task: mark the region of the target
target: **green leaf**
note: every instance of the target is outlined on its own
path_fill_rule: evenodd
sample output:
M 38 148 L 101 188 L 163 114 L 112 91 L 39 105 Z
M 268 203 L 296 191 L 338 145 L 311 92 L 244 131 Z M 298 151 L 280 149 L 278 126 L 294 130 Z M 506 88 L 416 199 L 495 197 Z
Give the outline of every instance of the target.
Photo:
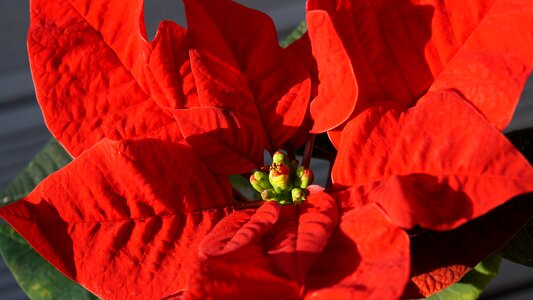
M 533 222 L 531 221 L 513 237 L 500 251 L 503 257 L 513 262 L 527 266 L 533 267 Z
M 500 250 L 502 256 L 507 259 L 516 263 L 528 266 L 533 267 L 533 220 L 531 220 Z M 511 132 L 507 134 L 508 138 L 527 159 L 531 163 L 533 163 L 533 128 L 528 128 Z
M 64 276 L 32 249 L 24 239 L 19 235 L 8 225 L 0 225 L 0 253 L 4 258 L 6 264 L 12 272 L 17 282 L 27 295 L 32 299 L 98 299 L 83 288 Z
M 33 190 L 37 184 L 50 174 L 58 170 L 71 161 L 71 157 L 55 139 L 51 139 L 33 158 L 23 171 L 0 193 L 0 206 L 3 206 L 19 199 L 25 196 Z
M 230 175 L 229 178 L 231 184 L 233 188 L 240 192 L 243 197 L 251 201 L 261 199 L 259 193 L 253 189 L 248 179 L 241 175 Z
M 298 39 L 307 32 L 307 26 L 305 21 L 303 21 L 290 33 L 289 33 L 287 37 L 280 42 L 280 46 L 284 48 L 288 47 L 291 44 Z
M 502 258 L 497 254 L 493 254 L 480 263 L 473 269 L 463 277 L 460 281 L 453 285 L 427 298 L 431 300 L 442 300 L 446 299 L 465 300 L 477 299 L 481 294 L 489 282 L 497 275 Z
M 6 264 L 11 271 L 15 279 L 27 295 L 32 299 L 97 299 L 94 295 L 63 275 L 45 260 L 19 235 L 8 224 L 1 224 L 0 229 L 0 253 L 3 257 Z M 51 139 L 33 158 L 27 166 L 0 194 L 1 206 L 6 205 L 25 196 L 33 190 L 35 186 L 50 174 L 58 170 L 71 161 L 71 157 L 55 139 Z

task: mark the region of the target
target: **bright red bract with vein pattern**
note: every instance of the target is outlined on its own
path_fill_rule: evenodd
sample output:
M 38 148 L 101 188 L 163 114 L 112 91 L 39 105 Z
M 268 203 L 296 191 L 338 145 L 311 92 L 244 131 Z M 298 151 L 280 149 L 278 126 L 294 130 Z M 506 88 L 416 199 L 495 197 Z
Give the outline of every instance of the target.
M 496 128 L 503 129 L 509 123 L 522 90 L 533 64 L 533 37 L 531 30 L 533 7 L 529 0 L 451 1 L 427 0 L 397 0 L 363 1 L 339 0 L 331 1 L 309 0 L 307 20 L 314 54 L 317 61 L 321 81 L 318 90 L 333 91 L 318 96 L 317 101 L 326 96 L 340 105 L 353 101 L 353 89 L 358 91 L 356 111 L 377 101 L 395 101 L 407 107 L 411 106 L 428 90 L 455 89 L 479 110 Z M 340 77 L 326 75 L 337 71 L 337 66 L 344 70 Z M 337 88 L 339 81 L 345 83 L 342 89 Z M 333 34 L 323 34 L 327 28 Z M 323 107 L 328 105 L 326 101 L 321 101 Z M 329 129 L 325 127 L 316 129 L 321 131 Z
M 0 209 L 0 214 L 60 271 L 104 299 L 223 298 L 387 299 L 431 294 L 457 281 L 464 273 L 518 229 L 519 223 L 506 224 L 507 232 L 501 232 L 457 265 L 449 256 L 431 257 L 423 251 L 476 236 L 476 230 L 488 227 L 485 213 L 499 220 L 508 215 L 493 210 L 518 195 L 533 191 L 533 168 L 500 132 L 508 123 L 533 62 L 533 4 L 527 1 L 347 0 L 310 0 L 308 4 L 308 34 L 287 50 L 280 49 L 274 25 L 266 15 L 227 0 L 184 0 L 188 29 L 165 20 L 153 41 L 147 41 L 143 19 L 143 0 L 32 0 L 28 48 L 38 99 L 50 130 L 75 158 L 73 162 L 47 178 L 28 197 Z M 332 173 L 333 187 L 325 190 L 314 185 L 302 205 L 280 206 L 274 202 L 235 203 L 227 175 L 247 173 L 263 164 L 263 153 L 301 142 L 309 132 L 328 132 L 338 151 Z M 531 205 L 526 203 L 516 222 L 525 222 Z M 420 227 L 429 230 L 409 238 L 405 230 Z
M 397 225 L 407 228 L 418 226 L 435 230 L 450 230 L 484 214 L 516 196 L 530 191 L 533 187 L 532 168 L 521 155 L 499 132 L 509 123 L 523 87 L 533 67 L 533 4 L 529 1 L 448 1 L 426 0 L 334 1 L 308 0 L 307 19 L 310 42 L 319 73 L 318 96 L 311 102 L 311 118 L 316 120 L 314 131 L 326 131 L 339 152 L 333 170 L 333 180 L 337 187 L 346 189 L 340 196 L 343 206 L 356 207 L 370 203 L 378 203 Z M 421 290 L 411 296 L 429 295 L 456 281 L 470 268 L 458 261 L 456 270 L 448 261 L 439 271 L 423 269 L 427 274 L 416 273 L 416 283 Z M 356 101 L 348 119 L 322 126 L 320 112 L 322 107 L 347 105 Z M 470 251 L 480 260 L 498 247 L 494 244 L 484 252 L 478 248 Z M 447 272 L 455 273 L 452 277 L 446 276 Z

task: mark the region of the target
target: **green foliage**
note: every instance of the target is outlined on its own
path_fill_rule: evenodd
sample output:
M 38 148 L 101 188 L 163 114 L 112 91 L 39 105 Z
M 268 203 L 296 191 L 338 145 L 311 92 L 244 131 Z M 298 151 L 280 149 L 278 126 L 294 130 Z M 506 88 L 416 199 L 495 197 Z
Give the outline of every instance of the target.
M 30 299 L 37 299 L 41 300 L 54 299 L 98 299 L 80 286 L 63 275 L 56 269 L 42 258 L 38 253 L 33 250 L 23 238 L 19 235 L 8 225 L 2 225 L 0 228 L 0 254 L 3 256 L 6 263 L 18 283 Z
M 284 48 L 288 47 L 291 44 L 297 40 L 303 35 L 307 32 L 307 26 L 305 21 L 303 21 L 286 37 L 280 42 L 280 46 Z
M 250 184 L 249 180 L 241 175 L 230 175 L 229 178 L 231 184 L 234 189 L 241 193 L 242 196 L 246 199 L 251 201 L 261 199 L 260 195 L 259 194 L 256 190 L 254 190 Z
M 431 300 L 442 300 L 446 299 L 463 300 L 470 300 L 477 299 L 481 294 L 489 282 L 497 275 L 502 258 L 498 254 L 494 254 L 478 264 L 477 266 L 468 273 L 457 283 L 427 298 Z
M 528 266 L 533 267 L 533 221 L 529 221 L 529 223 L 511 239 L 501 251 L 502 256 L 507 259 L 516 263 Z

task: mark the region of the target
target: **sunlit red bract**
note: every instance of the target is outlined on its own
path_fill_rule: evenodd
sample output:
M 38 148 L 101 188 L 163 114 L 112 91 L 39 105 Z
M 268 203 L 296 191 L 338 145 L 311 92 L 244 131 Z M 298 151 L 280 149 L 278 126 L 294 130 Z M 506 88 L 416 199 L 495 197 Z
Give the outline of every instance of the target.
M 321 99 L 327 97 L 339 107 L 354 102 L 353 93 L 358 92 L 355 113 L 378 101 L 393 101 L 409 108 L 429 90 L 454 89 L 484 115 L 491 124 L 502 130 L 509 123 L 533 62 L 531 26 L 533 12 L 531 2 L 526 0 L 516 1 L 491 0 L 465 1 L 410 0 L 390 1 L 310 0 L 307 4 L 307 20 L 313 52 L 318 65 L 320 81 L 319 90 L 316 106 L 328 106 L 329 102 Z M 331 132 L 335 145 L 339 142 L 338 129 Z M 319 127 L 317 131 L 328 130 L 330 126 Z M 339 82 L 343 82 L 342 89 L 338 88 Z
M 533 67 L 533 26 L 533 6 L 530 1 L 409 1 L 332 1 L 310 0 L 307 5 L 309 40 L 318 67 L 318 95 L 310 106 L 345 105 L 354 101 L 353 94 L 357 92 L 355 107 L 347 121 L 313 128 L 316 132 L 331 129 L 328 134 L 339 151 L 332 174 L 335 187 L 347 189 L 342 195 L 343 205 L 354 206 L 376 203 L 382 207 L 394 223 L 408 229 L 418 226 L 440 231 L 453 229 L 492 210 L 515 196 L 531 191 L 533 180 L 531 167 L 518 151 L 499 133 L 509 122 L 523 87 Z M 468 268 L 458 255 L 456 266 L 446 265 L 431 274 L 416 274 L 419 292 L 427 296 L 458 280 L 473 264 L 469 257 Z M 469 245 L 478 261 L 498 247 L 486 247 L 485 252 Z M 338 88 L 339 82 L 343 83 L 344 90 Z
M 333 197 L 323 192 L 313 192 L 302 205 L 279 206 L 273 202 L 267 202 L 257 209 L 249 209 L 234 213 L 223 219 L 200 245 L 200 257 L 197 270 L 193 274 L 190 287 L 184 295 L 186 299 L 224 298 L 233 297 L 241 298 L 260 297 L 267 299 L 387 299 L 399 298 L 409 277 L 409 241 L 406 233 L 392 224 L 377 206 L 371 205 L 357 208 L 339 209 Z
M 533 169 L 500 132 L 508 123 L 533 62 L 533 5 L 528 1 L 446 1 L 331 1 L 309 0 L 307 18 L 309 33 L 287 50 L 279 47 L 273 22 L 265 15 L 229 1 L 184 0 L 188 29 L 165 20 L 152 42 L 147 40 L 142 17 L 143 0 L 32 0 L 28 46 L 37 96 L 51 132 L 75 158 L 73 162 L 44 180 L 30 195 L 11 205 L 0 208 L 0 214 L 43 256 L 66 275 L 104 299 L 217 298 L 243 297 L 327 299 L 339 298 L 382 299 L 429 295 L 455 282 L 488 252 L 477 253 L 455 268 L 429 265 L 427 255 L 418 261 L 409 253 L 420 253 L 431 239 L 440 246 L 442 235 L 435 231 L 448 232 L 451 241 L 473 234 L 467 226 L 489 226 L 481 217 L 514 197 L 533 190 Z M 332 174 L 333 187 L 325 190 L 315 187 L 302 205 L 281 206 L 273 202 L 236 204 L 227 175 L 246 173 L 263 165 L 263 149 L 274 151 L 290 143 L 298 144 L 309 132 L 328 132 L 338 151 Z M 409 239 L 406 230 L 423 227 L 427 237 Z M 430 286 L 428 279 L 449 271 L 454 275 Z M 505 242 L 506 234 L 498 234 L 497 243 Z M 527 220 L 527 213 L 516 219 Z

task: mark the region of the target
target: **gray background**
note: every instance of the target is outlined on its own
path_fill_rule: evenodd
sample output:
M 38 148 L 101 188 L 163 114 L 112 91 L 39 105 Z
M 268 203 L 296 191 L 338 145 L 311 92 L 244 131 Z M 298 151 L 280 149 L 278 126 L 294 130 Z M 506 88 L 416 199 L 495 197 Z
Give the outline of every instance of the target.
M 40 111 L 35 99 L 26 52 L 26 33 L 29 22 L 29 0 L 0 0 L 0 157 L 0 188 L 4 186 L 16 175 L 51 136 L 44 125 Z M 506 261 L 502 266 L 501 271 L 496 280 L 492 282 L 484 295 L 485 298 L 498 299 L 533 299 L 533 270 Z M 304 17 L 305 0 L 275 0 L 263 1 L 245 0 L 240 2 L 261 10 L 273 17 L 281 38 L 291 31 Z M 172 19 L 185 26 L 181 1 L 177 0 L 146 0 L 145 13 L 149 35 L 153 37 L 158 23 L 164 19 Z M 529 81 L 509 130 L 528 127 L 533 127 L 533 80 Z M 27 299 L 17 286 L 1 259 L 0 262 L 0 300 L 19 299 Z

